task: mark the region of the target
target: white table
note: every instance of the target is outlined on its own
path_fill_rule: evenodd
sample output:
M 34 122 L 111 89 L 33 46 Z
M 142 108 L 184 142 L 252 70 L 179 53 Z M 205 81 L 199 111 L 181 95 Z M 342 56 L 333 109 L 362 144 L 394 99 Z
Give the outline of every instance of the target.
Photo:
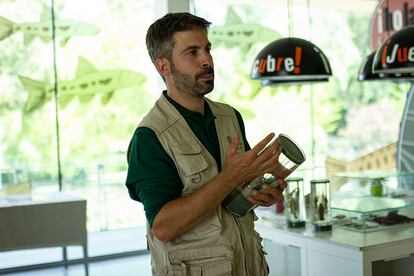
M 67 265 L 66 246 L 73 245 L 81 245 L 83 248 L 83 260 L 87 266 L 87 240 L 86 217 L 86 200 L 77 196 L 67 194 L 60 192 L 35 195 L 15 195 L 0 198 L 0 251 L 34 248 L 62 246 L 63 250 L 64 264 Z
M 386 230 L 368 233 L 361 233 L 335 227 L 332 231 L 314 233 L 308 228 L 290 229 L 286 227 L 284 220 L 284 216 L 274 216 L 273 218 L 268 216 L 268 219 L 261 219 L 256 224 L 256 229 L 265 240 L 269 240 L 277 244 L 299 248 L 300 252 L 300 270 L 302 276 L 373 276 L 372 263 L 376 261 L 386 261 L 400 259 L 407 257 L 414 254 L 414 228 L 413 224 L 407 225 L 396 226 Z M 414 264 L 411 260 L 405 270 L 414 271 Z

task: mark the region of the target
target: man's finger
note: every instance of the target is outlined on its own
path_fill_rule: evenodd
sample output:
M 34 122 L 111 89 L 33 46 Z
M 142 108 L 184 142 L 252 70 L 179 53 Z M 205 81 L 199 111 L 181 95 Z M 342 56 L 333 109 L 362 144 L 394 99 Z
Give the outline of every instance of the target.
M 270 133 L 254 147 L 253 147 L 252 151 L 257 155 L 264 149 L 269 142 L 273 139 L 275 135 L 274 133 Z
M 240 134 L 236 132 L 231 139 L 229 146 L 227 150 L 227 154 L 233 154 L 237 152 L 237 148 L 240 141 Z
M 278 147 L 274 153 L 276 157 L 277 155 L 277 159 L 279 157 L 283 149 L 279 144 Z

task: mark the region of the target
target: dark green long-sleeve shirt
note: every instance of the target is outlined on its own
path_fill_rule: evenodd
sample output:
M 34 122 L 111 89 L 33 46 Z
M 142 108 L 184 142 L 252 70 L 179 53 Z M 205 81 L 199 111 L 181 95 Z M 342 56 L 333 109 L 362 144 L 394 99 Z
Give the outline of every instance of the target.
M 143 203 L 146 217 L 151 227 L 156 215 L 165 203 L 181 196 L 183 186 L 175 165 L 173 161 L 164 150 L 154 131 L 146 127 L 138 127 L 132 138 L 131 147 L 131 152 L 126 183 L 131 198 Z M 206 101 L 204 116 L 200 113 L 191 111 L 180 105 L 170 98 L 164 90 L 164 96 L 168 99 L 184 118 L 192 130 L 200 141 L 214 158 L 220 171 L 221 166 L 220 149 L 216 128 L 214 123 L 215 117 Z M 244 124 L 241 116 L 239 112 L 235 110 L 236 115 L 240 126 L 246 150 L 251 149 L 246 139 Z

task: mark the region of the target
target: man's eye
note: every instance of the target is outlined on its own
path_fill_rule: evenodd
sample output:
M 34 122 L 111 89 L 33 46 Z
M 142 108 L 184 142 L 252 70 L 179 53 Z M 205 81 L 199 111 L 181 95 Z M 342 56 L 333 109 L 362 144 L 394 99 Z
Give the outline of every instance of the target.
M 188 53 L 193 56 L 197 55 L 197 50 L 192 50 Z

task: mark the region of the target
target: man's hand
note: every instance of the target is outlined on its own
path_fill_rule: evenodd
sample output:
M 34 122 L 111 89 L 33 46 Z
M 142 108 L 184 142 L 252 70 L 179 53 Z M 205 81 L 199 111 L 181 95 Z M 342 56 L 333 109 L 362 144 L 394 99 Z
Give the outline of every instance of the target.
M 278 159 L 281 152 L 281 147 L 278 140 L 266 147 L 267 144 L 274 138 L 274 134 L 270 134 L 249 151 L 242 153 L 237 153 L 237 148 L 240 141 L 240 135 L 235 133 L 226 152 L 226 159 L 223 170 L 205 185 L 191 194 L 172 200 L 164 205 L 155 217 L 152 225 L 152 229 L 157 238 L 164 242 L 170 241 L 182 234 L 188 231 L 211 215 L 217 207 L 230 192 L 235 188 L 245 183 L 251 182 L 254 178 L 267 172 L 273 172 L 279 164 Z M 268 191 L 268 195 L 258 195 L 256 199 L 259 204 L 267 204 L 271 205 L 280 194 L 282 190 L 265 185 L 262 191 Z
M 237 153 L 237 147 L 240 141 L 240 134 L 236 133 L 233 137 L 226 152 L 226 161 L 222 172 L 233 186 L 235 188 L 247 182 L 251 181 L 258 176 L 268 172 L 272 172 L 275 171 L 279 164 L 278 159 L 282 149 L 278 139 L 277 139 L 267 147 L 266 146 L 275 136 L 274 132 L 268 135 L 253 148 L 247 152 L 241 153 Z
M 253 191 L 251 195 L 248 199 L 251 203 L 262 206 L 268 207 L 272 205 L 281 199 L 283 195 L 282 194 L 287 185 L 287 183 L 282 179 L 278 179 L 277 182 L 276 187 L 272 187 L 271 185 L 267 184 L 263 184 L 260 190 L 253 190 Z

